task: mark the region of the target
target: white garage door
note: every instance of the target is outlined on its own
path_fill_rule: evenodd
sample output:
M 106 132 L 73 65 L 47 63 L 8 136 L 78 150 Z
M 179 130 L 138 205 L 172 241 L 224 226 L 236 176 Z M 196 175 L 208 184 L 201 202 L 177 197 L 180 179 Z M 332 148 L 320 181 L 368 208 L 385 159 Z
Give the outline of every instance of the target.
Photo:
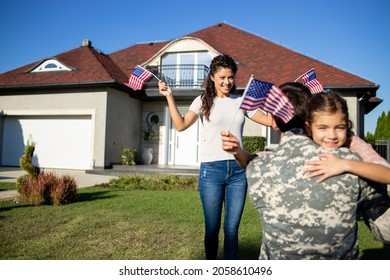
M 50 168 L 71 169 L 80 169 L 84 170 L 92 168 L 92 125 L 91 116 L 50 116 L 44 117 L 38 116 L 30 117 L 32 116 L 5 117 L 4 121 L 2 157 L 2 165 L 9 166 L 19 166 L 19 159 L 24 153 L 24 148 L 30 136 L 36 144 L 33 160 L 33 164 L 40 167 Z

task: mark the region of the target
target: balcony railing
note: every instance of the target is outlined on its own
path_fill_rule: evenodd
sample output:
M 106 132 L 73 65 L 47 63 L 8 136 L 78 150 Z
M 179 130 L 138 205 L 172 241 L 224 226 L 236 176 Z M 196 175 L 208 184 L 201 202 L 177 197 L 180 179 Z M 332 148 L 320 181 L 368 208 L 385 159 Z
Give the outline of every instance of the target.
M 178 88 L 199 89 L 203 83 L 206 76 L 208 75 L 209 67 L 205 65 L 182 64 L 180 65 L 171 65 L 151 66 L 146 68 L 157 76 L 164 80 L 171 88 Z M 152 88 L 157 87 L 157 82 L 155 78 L 146 83 L 146 88 Z

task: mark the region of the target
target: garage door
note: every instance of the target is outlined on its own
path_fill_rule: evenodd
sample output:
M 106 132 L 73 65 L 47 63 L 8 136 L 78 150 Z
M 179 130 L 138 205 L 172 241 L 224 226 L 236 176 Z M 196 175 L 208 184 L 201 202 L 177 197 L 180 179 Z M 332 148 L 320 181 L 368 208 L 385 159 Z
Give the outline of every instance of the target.
M 19 159 L 24 153 L 24 148 L 30 136 L 36 144 L 33 160 L 34 164 L 40 167 L 49 168 L 72 169 L 80 169 L 84 170 L 92 168 L 92 125 L 91 116 L 46 116 L 48 117 L 30 116 L 21 117 L 5 117 L 4 122 L 2 156 L 2 165 L 9 166 L 19 166 Z

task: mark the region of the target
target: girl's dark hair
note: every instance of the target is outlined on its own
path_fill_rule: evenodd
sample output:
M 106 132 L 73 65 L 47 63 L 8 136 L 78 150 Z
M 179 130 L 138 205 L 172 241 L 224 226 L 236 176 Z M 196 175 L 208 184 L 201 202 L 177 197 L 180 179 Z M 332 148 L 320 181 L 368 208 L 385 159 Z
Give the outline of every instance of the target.
M 349 119 L 348 107 L 346 100 L 336 93 L 331 91 L 325 92 L 314 94 L 309 103 L 307 116 L 307 120 L 310 126 L 313 122 L 315 113 L 319 112 L 323 112 L 332 113 L 340 112 L 344 115 L 344 119 L 348 126 L 348 131 L 350 131 L 352 127 L 352 123 Z
M 287 82 L 280 85 L 279 87 L 286 95 L 294 107 L 294 116 L 288 123 L 284 123 L 282 120 L 275 116 L 274 117 L 276 123 L 278 127 L 281 132 L 285 132 L 294 128 L 298 128 L 305 129 L 305 123 L 307 115 L 307 108 L 312 95 L 309 89 L 304 85 L 298 82 Z
M 201 111 L 204 117 L 209 121 L 209 118 L 214 99 L 217 95 L 215 89 L 215 85 L 211 78 L 221 68 L 227 68 L 232 70 L 235 76 L 237 72 L 237 66 L 234 60 L 228 55 L 221 54 L 213 58 L 211 62 L 209 72 L 206 78 L 206 84 L 205 91 L 201 97 L 202 102 Z M 234 84 L 231 91 L 234 92 L 236 89 L 236 87 Z

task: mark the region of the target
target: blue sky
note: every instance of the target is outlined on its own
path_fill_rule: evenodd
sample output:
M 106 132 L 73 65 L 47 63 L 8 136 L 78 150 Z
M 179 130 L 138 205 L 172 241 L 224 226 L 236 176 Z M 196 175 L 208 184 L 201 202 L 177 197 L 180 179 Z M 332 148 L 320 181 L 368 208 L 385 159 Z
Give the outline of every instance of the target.
M 390 110 L 390 16 L 390 2 L 386 0 L 324 0 L 310 1 L 266 0 L 234 1 L 203 1 L 181 0 L 173 1 L 79 0 L 56 1 L 50 0 L 0 0 L 0 73 L 79 47 L 84 39 L 90 39 L 94 47 L 106 53 L 111 53 L 139 43 L 154 41 L 170 40 L 221 22 L 225 22 L 318 60 L 381 85 L 376 95 L 384 101 L 365 117 L 365 131 L 374 132 L 379 114 Z

